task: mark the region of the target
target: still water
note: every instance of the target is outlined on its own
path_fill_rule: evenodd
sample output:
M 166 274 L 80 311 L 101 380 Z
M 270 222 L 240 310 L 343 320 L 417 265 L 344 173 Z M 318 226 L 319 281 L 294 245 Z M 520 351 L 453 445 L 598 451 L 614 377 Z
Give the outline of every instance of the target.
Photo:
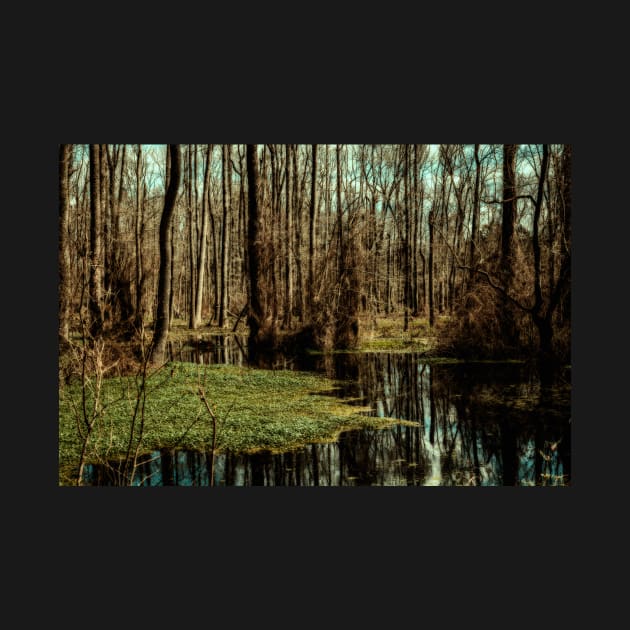
M 314 370 L 344 382 L 343 394 L 371 407 L 371 415 L 411 420 L 419 425 L 342 432 L 336 443 L 310 444 L 293 452 L 243 454 L 227 452 L 215 454 L 213 467 L 211 454 L 167 449 L 147 454 L 137 467 L 134 484 L 146 486 L 405 486 L 508 486 L 571 485 L 570 370 L 558 372 L 550 386 L 542 388 L 534 368 L 520 363 L 429 363 L 417 354 L 381 353 L 358 353 L 288 359 L 280 355 L 265 358 L 264 368 Z M 171 344 L 172 360 L 247 365 L 237 338 L 220 336 L 203 345 Z M 116 485 L 116 468 L 87 467 L 85 483 L 96 485 Z

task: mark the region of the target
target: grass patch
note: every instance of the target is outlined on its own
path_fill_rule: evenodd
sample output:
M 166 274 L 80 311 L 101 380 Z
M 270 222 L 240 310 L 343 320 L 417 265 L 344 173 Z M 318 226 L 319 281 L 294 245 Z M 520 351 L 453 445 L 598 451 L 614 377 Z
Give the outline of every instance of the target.
M 411 352 L 431 355 L 436 344 L 436 330 L 431 328 L 426 317 L 410 317 L 408 321 L 408 329 L 404 331 L 404 318 L 399 315 L 392 315 L 385 317 L 363 318 L 361 322 L 361 337 L 358 350 L 362 352 Z
M 198 395 L 198 387 L 203 387 L 218 419 L 217 451 L 228 449 L 238 452 L 259 450 L 286 451 L 314 442 L 336 441 L 339 432 L 352 428 L 369 427 L 378 428 L 407 421 L 370 417 L 363 414 L 366 410 L 334 396 L 336 382 L 318 375 L 292 371 L 272 371 L 222 365 L 201 365 L 189 363 L 171 363 L 149 379 L 144 412 L 144 433 L 141 451 L 146 452 L 164 447 L 210 450 L 212 442 L 212 422 Z M 138 389 L 135 377 L 118 377 L 104 379 L 102 394 L 103 410 L 99 417 L 90 441 L 88 463 L 121 457 L 126 452 Z M 79 460 L 82 444 L 78 433 L 77 417 L 81 417 L 81 386 L 77 384 L 61 388 L 59 394 L 59 485 L 69 485 Z M 88 410 L 93 403 L 88 396 Z
M 222 335 L 226 336 L 238 334 L 243 334 L 242 325 L 239 325 L 239 330 L 235 333 L 232 332 L 232 326 L 230 323 L 229 327 L 221 328 L 215 325 L 200 325 L 197 329 L 193 330 L 188 327 L 188 321 L 183 319 L 174 319 L 169 333 L 168 340 L 171 341 L 207 340 L 217 335 Z
M 362 352 L 419 352 L 428 353 L 432 350 L 433 344 L 428 338 L 380 338 L 366 339 L 361 342 L 358 349 Z

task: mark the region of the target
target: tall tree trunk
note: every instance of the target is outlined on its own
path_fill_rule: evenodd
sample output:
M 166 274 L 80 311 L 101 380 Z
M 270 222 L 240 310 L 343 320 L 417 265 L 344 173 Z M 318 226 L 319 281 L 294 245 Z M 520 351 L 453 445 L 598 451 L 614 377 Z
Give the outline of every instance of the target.
M 411 307 L 413 316 L 417 317 L 419 313 L 418 284 L 418 264 L 417 260 L 418 254 L 418 231 L 419 213 L 418 190 L 418 144 L 413 144 L 413 167 L 412 171 L 413 177 L 413 193 L 412 200 L 413 212 L 411 242 Z
M 220 294 L 220 256 L 218 247 L 219 231 L 219 226 L 217 226 L 217 220 L 211 205 L 210 208 L 210 229 L 212 237 L 212 259 L 213 281 L 213 298 L 210 321 L 210 326 L 214 322 L 218 321 Z
M 502 217 L 501 252 L 500 266 L 503 289 L 509 293 L 512 284 L 514 272 L 513 265 L 513 237 L 516 215 L 516 156 L 518 145 L 506 144 L 503 151 L 503 194 Z M 501 326 L 503 342 L 508 350 L 513 350 L 517 342 L 517 334 L 513 308 L 506 295 L 503 293 L 502 304 L 502 317 Z
M 472 228 L 470 242 L 470 265 L 469 284 L 473 282 L 474 272 L 477 262 L 476 252 L 479 226 L 480 201 L 479 196 L 481 167 L 480 169 L 479 144 L 474 144 L 474 156 L 476 168 L 475 173 L 475 179 L 473 199 L 472 222 Z
M 314 304 L 314 258 L 315 236 L 315 219 L 318 201 L 317 196 L 318 187 L 317 186 L 317 144 L 312 144 L 312 163 L 310 208 L 309 219 L 309 250 L 308 273 L 308 309 L 309 313 L 308 317 L 312 320 Z
M 337 214 L 337 278 L 339 282 L 343 274 L 344 266 L 344 256 L 343 258 L 344 245 L 343 215 L 341 201 L 341 148 L 338 143 L 336 146 L 336 196 L 337 204 L 336 206 Z
M 189 275 L 189 283 L 188 300 L 189 306 L 188 311 L 189 317 L 188 328 L 194 329 L 195 299 L 196 295 L 195 282 L 195 251 L 194 253 L 195 241 L 194 226 L 196 215 L 195 205 L 193 199 L 193 183 L 197 173 L 193 173 L 193 151 L 195 151 L 196 145 L 188 145 L 187 158 L 187 166 L 184 186 L 187 191 L 187 197 L 189 228 L 188 251 Z
M 296 175 L 291 176 L 291 145 L 287 144 L 285 148 L 285 152 L 286 160 L 285 164 L 286 176 L 285 174 L 286 186 L 285 231 L 285 302 L 284 309 L 283 328 L 287 329 L 291 329 L 292 325 L 293 298 L 293 286 L 292 239 L 293 232 L 292 225 L 292 185 L 293 179 Z
M 102 275 L 103 271 L 102 252 L 101 174 L 101 145 L 90 144 L 90 212 L 91 216 L 90 229 L 90 257 L 89 290 L 90 334 L 94 337 L 100 336 L 103 328 L 102 295 L 103 288 Z
M 388 232 L 387 237 L 386 260 L 385 290 L 385 315 L 389 315 L 391 310 L 391 236 Z
M 219 319 L 218 323 L 219 327 L 223 328 L 227 326 L 228 295 L 228 284 L 229 280 L 228 269 L 229 227 L 229 218 L 231 215 L 231 168 L 230 161 L 231 145 L 223 144 L 223 214 L 221 232 L 221 287 L 220 298 Z
M 409 145 L 404 145 L 404 201 L 403 205 L 404 209 L 404 236 L 403 245 L 404 287 L 403 295 L 404 307 L 404 320 L 403 331 L 407 333 L 409 325 L 410 286 L 411 285 L 410 268 L 409 235 L 411 230 L 409 200 Z
M 553 341 L 552 317 L 553 311 L 552 295 L 545 313 L 542 290 L 541 271 L 541 253 L 539 233 L 539 223 L 542 206 L 544 186 L 547 174 L 549 154 L 548 145 L 544 144 L 538 191 L 535 206 L 533 224 L 534 283 L 534 306 L 532 310 L 532 317 L 539 334 L 539 361 L 542 367 L 549 363 L 553 355 L 552 345 Z
M 572 238 L 571 234 L 572 208 L 572 145 L 565 145 L 563 150 L 561 172 L 561 188 L 560 188 L 562 203 L 561 222 L 562 220 L 562 236 L 563 240 L 561 250 L 566 258 L 567 256 L 569 260 L 567 270 L 567 277 L 570 278 L 571 274 L 571 246 Z M 570 323 L 571 319 L 571 293 L 567 292 L 562 302 L 562 320 Z
M 270 320 L 267 316 L 267 305 L 264 272 L 262 264 L 264 253 L 262 212 L 258 202 L 258 194 L 259 182 L 257 145 L 247 144 L 248 201 L 248 233 L 249 293 L 248 323 L 249 329 L 248 347 L 250 361 L 254 360 L 258 350 L 270 344 L 272 340 L 271 335 Z
M 100 270 L 101 294 L 101 314 L 104 327 L 111 322 L 110 302 L 109 298 L 110 294 L 110 276 L 108 271 L 109 227 L 110 218 L 109 213 L 109 186 L 108 182 L 109 176 L 107 158 L 108 144 L 100 144 L 100 157 L 99 161 L 100 167 L 100 249 L 101 272 Z
M 122 151 L 120 171 L 120 176 L 117 201 L 117 215 L 114 227 L 114 238 L 117 242 L 120 236 L 120 208 L 122 207 L 124 186 L 124 176 L 126 161 L 126 152 L 127 146 L 125 143 L 122 147 Z
M 135 227 L 135 273 L 136 294 L 135 315 L 136 328 L 142 329 L 144 320 L 144 274 L 143 263 L 142 240 L 141 236 L 143 220 L 143 186 L 142 179 L 143 175 L 142 154 L 142 145 L 138 144 L 137 149 L 136 174 L 136 204 Z
M 429 241 L 428 264 L 428 291 L 429 313 L 429 324 L 431 328 L 433 327 L 435 322 L 434 301 L 434 206 L 432 205 L 429 211 L 428 221 L 429 229 Z
M 111 294 L 111 308 L 114 319 L 113 323 L 129 334 L 129 324 L 134 315 L 131 291 L 131 271 L 126 243 L 120 237 L 121 228 L 120 224 L 123 195 L 123 184 L 126 155 L 126 145 L 118 145 L 112 152 L 107 154 L 109 170 L 109 192 L 110 214 L 111 220 L 109 246 L 107 248 L 107 270 L 108 276 L 106 283 Z M 120 171 L 118 184 L 116 184 L 116 171 Z
M 270 246 L 270 280 L 271 294 L 276 297 L 272 301 L 271 307 L 272 311 L 272 318 L 277 321 L 280 286 L 282 281 L 278 276 L 281 275 L 280 265 L 275 252 L 275 245 L 276 241 L 280 242 L 276 237 L 276 232 L 281 232 L 280 189 L 280 177 L 279 172 L 280 168 L 278 163 L 276 147 L 272 144 L 268 144 L 266 148 L 269 151 L 271 164 L 271 205 L 270 210 L 272 219 L 270 230 L 272 234 Z
M 168 308 L 169 318 L 169 332 L 172 328 L 176 311 L 175 306 L 175 292 L 173 284 L 175 276 L 176 246 L 176 234 L 175 221 L 171 221 L 171 288 L 169 296 L 169 304 Z M 178 314 L 181 309 L 181 293 L 183 269 L 180 267 L 178 290 L 177 310 Z
M 70 272 L 69 227 L 69 177 L 73 148 L 71 144 L 61 144 L 59 148 L 59 250 L 58 254 L 59 276 L 59 316 L 58 335 L 60 340 L 69 340 L 70 320 Z
M 359 293 L 356 249 L 354 239 L 351 233 L 351 224 L 350 209 L 348 208 L 347 220 L 343 221 L 343 215 L 341 199 L 341 146 L 337 145 L 336 149 L 337 165 L 337 191 L 338 239 L 339 256 L 338 261 L 338 278 L 339 294 L 335 316 L 335 348 L 342 349 L 351 349 L 357 346 L 359 334 L 359 322 L 358 318 L 359 304 Z
M 295 252 L 296 287 L 297 299 L 297 308 L 299 321 L 303 324 L 307 300 L 306 300 L 303 282 L 302 247 L 302 229 L 303 225 L 302 218 L 302 202 L 304 198 L 304 184 L 307 170 L 305 166 L 301 181 L 299 176 L 298 151 L 298 145 L 293 144 L 293 151 L 294 192 L 293 199 L 294 214 Z
M 197 328 L 200 324 L 202 319 L 202 309 L 204 281 L 207 251 L 208 223 L 208 216 L 210 200 L 210 168 L 213 145 L 209 144 L 207 148 L 207 153 L 204 176 L 204 181 L 202 197 L 202 209 L 201 232 L 199 239 L 197 270 L 198 275 L 197 282 L 197 290 L 195 304 L 196 309 L 193 321 L 193 328 Z
M 241 156 L 240 148 L 239 150 L 240 180 L 239 203 L 239 221 L 240 225 L 239 238 L 239 251 L 241 252 L 240 271 L 241 283 L 240 287 L 243 294 L 247 295 L 247 278 L 248 274 L 247 249 L 247 214 L 246 189 L 246 172 L 245 155 Z
M 164 206 L 160 223 L 159 235 L 160 257 L 156 320 L 151 355 L 151 361 L 155 364 L 164 363 L 169 322 L 169 301 L 171 290 L 171 240 L 172 236 L 171 229 L 171 222 L 174 212 L 180 180 L 180 165 L 179 144 L 169 145 L 170 165 L 170 177 L 165 196 Z

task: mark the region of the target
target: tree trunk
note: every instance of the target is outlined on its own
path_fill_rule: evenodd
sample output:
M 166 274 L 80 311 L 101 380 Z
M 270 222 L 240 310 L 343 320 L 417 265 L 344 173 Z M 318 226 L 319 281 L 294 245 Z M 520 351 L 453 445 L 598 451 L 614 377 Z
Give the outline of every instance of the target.
M 101 156 L 101 145 L 90 144 L 90 212 L 91 216 L 90 229 L 90 257 L 89 290 L 90 334 L 94 337 L 100 336 L 103 328 L 102 295 L 103 288 L 102 277 L 103 268 L 102 259 L 102 229 L 101 194 L 101 170 L 100 166 Z
M 309 245 L 308 278 L 308 303 L 309 319 L 312 320 L 314 304 L 314 258 L 315 236 L 315 219 L 318 201 L 317 196 L 317 144 L 312 144 L 312 165 L 310 210 L 309 217 Z
M 202 197 L 202 208 L 201 231 L 199 241 L 197 271 L 198 275 L 197 282 L 197 288 L 195 304 L 195 315 L 193 321 L 193 328 L 197 328 L 201 324 L 202 316 L 203 290 L 204 286 L 207 250 L 208 222 L 208 217 L 210 201 L 210 168 L 213 145 L 208 145 L 204 176 L 204 181 Z
M 358 314 L 359 306 L 359 297 L 358 274 L 356 263 L 355 243 L 351 241 L 349 208 L 347 220 L 343 221 L 343 215 L 341 199 L 341 146 L 337 145 L 336 149 L 337 167 L 337 203 L 338 225 L 338 275 L 337 280 L 339 295 L 335 315 L 335 328 L 334 343 L 336 349 L 353 349 L 358 344 L 359 328 Z
M 306 174 L 306 164 L 300 183 L 298 157 L 298 145 L 292 145 L 293 149 L 293 154 L 294 192 L 293 197 L 295 245 L 295 269 L 296 273 L 297 313 L 300 323 L 303 323 L 307 300 L 306 300 L 303 282 L 302 247 L 302 203 L 304 196 L 304 185 Z
M 59 274 L 59 316 L 58 335 L 60 340 L 69 340 L 70 322 L 70 273 L 69 226 L 69 176 L 73 153 L 71 144 L 61 144 L 59 148 L 59 248 L 58 256 Z
M 127 247 L 120 234 L 121 210 L 123 198 L 123 184 L 126 156 L 126 145 L 118 145 L 112 155 L 108 154 L 109 176 L 109 194 L 111 225 L 107 264 L 107 269 L 109 276 L 107 284 L 111 292 L 111 307 L 114 320 L 112 323 L 129 335 L 131 331 L 129 325 L 134 315 L 133 302 L 131 292 L 131 278 L 132 271 Z M 116 190 L 116 171 L 120 171 L 118 186 Z
M 249 328 L 248 348 L 250 361 L 254 360 L 259 350 L 270 345 L 272 341 L 272 330 L 266 310 L 267 306 L 264 273 L 262 264 L 264 253 L 262 212 L 258 202 L 258 194 L 259 182 L 257 145 L 247 145 L 248 201 L 248 236 L 247 240 L 248 248 L 249 280 L 249 304 L 247 321 Z
M 410 256 L 409 247 L 411 224 L 410 219 L 409 196 L 409 145 L 404 145 L 404 201 L 403 205 L 404 211 L 404 234 L 403 245 L 404 289 L 403 293 L 404 309 L 404 316 L 403 331 L 408 332 L 409 322 L 410 290 L 411 285 L 410 270 Z
M 501 249 L 500 270 L 503 288 L 509 293 L 512 284 L 514 271 L 513 266 L 513 237 L 516 214 L 516 173 L 515 173 L 517 145 L 505 144 L 504 148 L 503 163 L 503 191 Z M 501 326 L 503 342 L 507 350 L 513 350 L 517 344 L 517 333 L 512 305 L 504 294 L 502 301 L 502 317 Z
M 542 290 L 541 271 L 541 253 L 539 233 L 539 223 L 542 207 L 543 195 L 548 166 L 549 151 L 546 143 L 543 147 L 543 153 L 538 190 L 535 206 L 533 224 L 533 242 L 532 240 L 534 259 L 534 306 L 532 310 L 532 317 L 539 333 L 539 363 L 543 368 L 550 364 L 553 356 L 553 331 L 552 327 L 553 303 L 551 297 L 545 313 Z
M 284 308 L 283 328 L 287 329 L 291 329 L 292 323 L 293 297 L 293 279 L 292 250 L 291 246 L 293 230 L 292 229 L 292 183 L 293 179 L 291 175 L 291 153 L 290 149 L 291 145 L 287 144 L 285 148 L 286 160 L 285 164 L 286 174 L 286 199 L 285 222 L 285 293 L 284 297 L 285 301 Z
M 144 276 L 142 246 L 142 240 L 141 236 L 143 220 L 143 210 L 142 157 L 142 145 L 138 144 L 137 149 L 136 174 L 136 205 L 135 228 L 135 260 L 136 264 L 135 269 L 136 296 L 135 315 L 136 328 L 142 329 L 144 320 Z
M 188 298 L 189 306 L 188 311 L 189 317 L 188 328 L 194 329 L 195 301 L 196 296 L 195 269 L 195 234 L 194 225 L 196 218 L 196 211 L 195 204 L 193 200 L 193 185 L 196 175 L 196 167 L 193 174 L 193 151 L 195 151 L 196 145 L 189 145 L 187 153 L 187 165 L 185 181 L 185 189 L 187 190 L 189 231 L 188 264 L 189 262 L 189 285 Z
M 111 319 L 109 294 L 110 292 L 108 266 L 109 228 L 109 192 L 107 154 L 108 144 L 101 144 L 99 161 L 100 167 L 100 258 L 101 269 L 100 272 L 101 294 L 101 315 L 103 323 L 103 328 L 110 323 Z
M 418 264 L 417 260 L 418 254 L 418 226 L 419 218 L 418 213 L 419 209 L 418 192 L 418 144 L 413 144 L 413 167 L 412 171 L 413 177 L 413 191 L 412 200 L 413 210 L 411 242 L 411 302 L 412 316 L 417 317 L 419 313 L 418 284 Z
M 280 199 L 281 195 L 280 186 L 280 168 L 277 159 L 277 153 L 275 145 L 269 143 L 266 148 L 269 151 L 271 163 L 271 231 L 272 235 L 269 252 L 271 261 L 270 278 L 271 294 L 276 297 L 272 302 L 272 318 L 277 322 L 278 310 L 278 302 L 280 299 L 280 288 L 282 281 L 280 277 L 282 272 L 280 263 L 277 259 L 275 249 L 276 237 L 276 233 L 280 233 L 282 223 L 280 205 Z
M 431 328 L 433 327 L 435 322 L 434 303 L 434 209 L 432 205 L 430 212 L 429 213 L 428 221 L 429 225 L 429 241 L 428 264 L 428 291 L 429 313 L 429 324 Z
M 229 218 L 231 214 L 231 170 L 230 161 L 231 145 L 223 144 L 223 212 L 221 232 L 221 284 L 218 327 L 223 328 L 227 326 L 228 295 L 228 284 L 229 280 L 228 269 L 229 225 Z
M 169 322 L 169 301 L 171 290 L 171 240 L 172 236 L 171 229 L 171 222 L 174 212 L 180 180 L 180 165 L 179 144 L 169 145 L 170 163 L 170 177 L 165 196 L 164 206 L 161 218 L 159 233 L 160 257 L 156 320 L 151 355 L 152 364 L 164 363 Z
M 569 262 L 567 272 L 569 278 L 571 274 L 571 265 L 570 261 L 572 236 L 571 237 L 572 203 L 572 145 L 565 145 L 563 150 L 561 172 L 561 196 L 563 213 L 561 212 L 563 245 L 562 250 L 565 256 L 569 257 Z M 561 316 L 563 321 L 571 323 L 571 293 L 567 292 L 562 302 Z
M 469 284 L 473 284 L 474 272 L 477 262 L 476 250 L 478 237 L 480 205 L 479 207 L 480 169 L 479 144 L 474 144 L 474 155 L 476 168 L 475 175 L 475 179 L 473 199 L 472 222 L 472 227 L 470 241 L 470 263 Z

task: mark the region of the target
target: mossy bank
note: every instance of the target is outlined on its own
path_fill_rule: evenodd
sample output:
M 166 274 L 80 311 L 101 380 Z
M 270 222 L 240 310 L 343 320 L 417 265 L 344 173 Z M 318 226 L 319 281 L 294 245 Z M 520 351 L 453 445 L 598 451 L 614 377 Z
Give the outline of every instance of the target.
M 238 452 L 268 449 L 275 451 L 290 450 L 311 442 L 335 441 L 341 431 L 352 428 L 389 426 L 394 423 L 415 424 L 404 421 L 371 417 L 364 413 L 368 409 L 338 398 L 334 381 L 312 373 L 262 370 L 222 365 L 201 365 L 189 363 L 170 363 L 147 378 L 143 390 L 141 377 L 118 377 L 103 380 L 98 411 L 94 417 L 94 393 L 92 387 L 81 388 L 79 384 L 65 386 L 59 390 L 59 485 L 76 484 L 76 475 L 85 439 L 85 417 L 96 419 L 86 447 L 86 463 L 123 457 L 129 452 L 145 452 L 164 447 L 210 450 L 213 442 L 213 421 L 200 396 L 200 387 L 217 419 L 216 451 L 230 450 Z

